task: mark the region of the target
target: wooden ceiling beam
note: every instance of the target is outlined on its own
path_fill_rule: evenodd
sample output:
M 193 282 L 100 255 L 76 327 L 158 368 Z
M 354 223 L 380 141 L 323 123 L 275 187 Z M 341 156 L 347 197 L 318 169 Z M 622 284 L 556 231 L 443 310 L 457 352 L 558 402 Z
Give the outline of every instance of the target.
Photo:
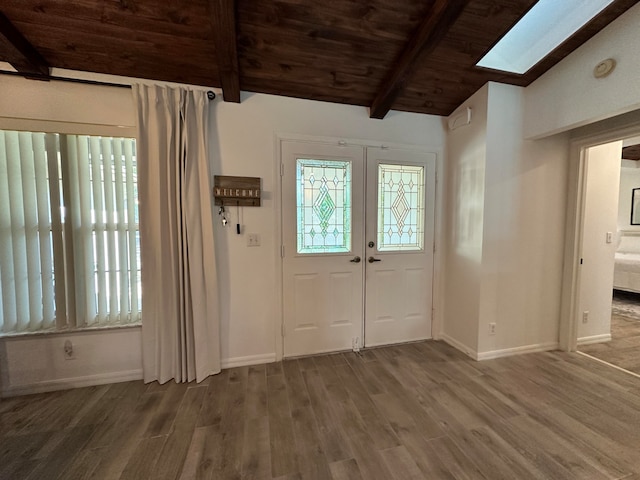
M 418 27 L 400 55 L 389 71 L 370 108 L 370 118 L 383 119 L 391 108 L 395 100 L 406 84 L 419 57 L 427 54 L 433 50 L 444 37 L 463 10 L 469 0 L 434 0 L 422 23 Z
M 32 76 L 35 78 L 46 80 L 50 75 L 50 68 L 47 62 L 37 50 L 22 34 L 4 14 L 0 11 L 0 35 L 5 38 L 15 54 L 14 58 L 9 59 L 9 63 L 20 73 L 28 77 Z
M 238 63 L 235 6 L 235 0 L 210 0 L 210 12 L 220 80 L 223 93 L 224 101 L 238 103 L 240 103 L 239 68 Z
M 622 157 L 623 159 L 639 161 L 640 159 L 640 145 L 633 145 L 631 146 L 623 147 L 622 152 Z

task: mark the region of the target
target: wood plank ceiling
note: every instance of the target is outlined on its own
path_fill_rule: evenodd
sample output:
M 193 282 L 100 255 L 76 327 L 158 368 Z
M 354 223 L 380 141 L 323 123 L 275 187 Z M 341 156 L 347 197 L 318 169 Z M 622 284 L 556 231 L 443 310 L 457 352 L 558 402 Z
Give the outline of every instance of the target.
M 476 63 L 537 0 L 235 0 L 3 0 L 0 6 L 0 61 L 6 61 L 25 76 L 45 78 L 52 67 L 223 88 L 225 101 L 240 102 L 240 90 L 370 107 L 371 117 L 383 118 L 390 109 L 446 116 L 489 80 L 526 86 L 632 6 L 638 0 L 615 0 L 606 10 L 525 75 L 513 75 L 475 67 Z
M 622 150 L 622 158 L 628 160 L 640 161 L 640 145 L 632 145 L 630 146 L 624 147 Z

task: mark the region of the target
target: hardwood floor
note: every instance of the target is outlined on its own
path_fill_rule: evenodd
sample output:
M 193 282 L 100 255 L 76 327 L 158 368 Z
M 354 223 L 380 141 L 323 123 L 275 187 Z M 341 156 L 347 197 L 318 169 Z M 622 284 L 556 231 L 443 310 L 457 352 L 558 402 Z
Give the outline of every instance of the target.
M 612 314 L 611 323 L 611 331 L 612 339 L 610 342 L 579 346 L 579 350 L 592 356 L 640 375 L 640 320 L 631 318 L 624 316 Z
M 226 370 L 198 385 L 124 383 L 7 399 L 0 401 L 0 479 L 267 479 L 294 480 L 415 479 L 625 479 L 640 479 L 640 380 L 582 356 L 557 352 L 532 354 L 475 363 L 445 344 L 432 341 L 352 353 L 328 355 Z

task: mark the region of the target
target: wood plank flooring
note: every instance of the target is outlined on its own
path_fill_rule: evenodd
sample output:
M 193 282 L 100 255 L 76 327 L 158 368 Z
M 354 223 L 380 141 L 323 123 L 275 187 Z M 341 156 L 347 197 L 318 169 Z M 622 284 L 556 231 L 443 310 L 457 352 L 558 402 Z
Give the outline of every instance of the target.
M 199 384 L 148 384 L 131 382 L 0 400 L 0 479 L 155 479 L 393 480 L 398 479 L 498 480 L 503 479 L 640 479 L 640 380 L 580 355 L 554 352 L 475 362 L 445 344 L 432 341 L 363 351 L 361 355 L 346 353 L 291 360 L 272 364 L 230 369 Z
M 586 353 L 592 356 L 640 375 L 640 320 L 620 315 L 612 314 L 611 321 L 611 332 L 612 340 L 608 342 L 580 346 L 579 351 Z

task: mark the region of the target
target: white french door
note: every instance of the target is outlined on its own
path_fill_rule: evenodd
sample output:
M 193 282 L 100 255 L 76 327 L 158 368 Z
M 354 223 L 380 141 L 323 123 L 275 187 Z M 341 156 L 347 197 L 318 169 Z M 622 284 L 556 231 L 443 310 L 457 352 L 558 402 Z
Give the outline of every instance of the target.
M 435 191 L 435 154 L 291 141 L 282 141 L 283 305 L 284 356 L 295 356 L 431 338 L 431 304 Z
M 365 346 L 373 346 L 431 338 L 431 323 L 435 197 L 435 154 L 418 153 L 385 149 L 367 148 L 366 268 L 365 283 Z

